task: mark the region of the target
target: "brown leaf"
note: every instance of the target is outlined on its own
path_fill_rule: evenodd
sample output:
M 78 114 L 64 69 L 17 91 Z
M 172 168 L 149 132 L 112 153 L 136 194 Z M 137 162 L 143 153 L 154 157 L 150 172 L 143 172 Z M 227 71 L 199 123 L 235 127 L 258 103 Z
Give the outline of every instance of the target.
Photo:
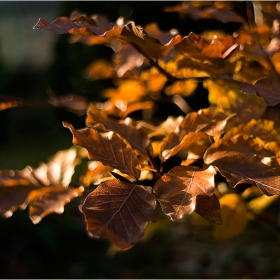
M 7 188 L 0 187 L 0 216 L 7 218 L 12 216 L 15 211 L 19 209 L 24 210 L 33 199 L 35 199 L 41 195 L 50 188 L 39 188 L 38 186 L 32 185 L 23 185 L 17 184 L 17 185 L 10 187 L 5 187 Z
M 52 157 L 48 163 L 41 163 L 39 167 L 35 169 L 27 167 L 20 171 L 6 170 L 1 170 L 0 175 L 0 214 L 6 217 L 10 217 L 16 209 L 25 209 L 30 202 L 35 201 L 48 192 L 52 191 L 53 186 L 59 186 L 67 189 L 67 188 L 71 181 L 75 166 L 80 162 L 78 161 L 75 148 L 70 148 L 69 150 L 59 151 Z
M 218 224 L 222 224 L 222 220 L 220 210 L 220 204 L 218 199 L 215 195 L 209 196 L 211 197 L 204 195 L 198 195 L 196 199 L 196 207 L 195 212 L 204 218 L 208 221 L 212 223 Z
M 63 121 L 63 125 L 70 130 L 73 135 L 73 144 L 84 147 L 88 150 L 89 155 L 89 159 L 94 160 L 101 161 L 105 165 L 115 168 L 119 170 L 123 173 L 127 174 L 133 178 L 138 179 L 140 175 L 139 162 L 136 152 L 132 149 L 130 145 L 125 143 L 123 138 L 114 132 L 112 131 L 100 133 L 96 132 L 96 130 L 92 128 L 87 128 L 76 130 L 74 128 L 71 124 L 64 122 Z
M 63 108 L 78 115 L 82 115 L 86 113 L 87 108 L 89 104 L 86 99 L 81 96 L 70 94 L 61 96 L 57 96 L 51 91 L 49 92 L 50 98 L 49 103 L 56 107 Z
M 194 143 L 202 138 L 209 136 L 214 136 L 224 133 L 227 123 L 231 116 L 227 117 L 223 114 L 218 113 L 211 109 L 202 109 L 197 112 L 193 112 L 187 115 L 173 133 L 169 134 L 162 142 L 161 151 L 161 155 L 163 162 L 169 158 L 177 153 L 181 150 L 185 149 Z
M 186 215 L 191 214 L 196 208 L 197 196 L 206 196 L 210 197 L 214 195 L 214 176 L 216 173 L 212 166 L 206 166 L 201 169 L 191 166 L 176 166 L 167 173 L 162 176 L 155 185 L 154 190 L 163 210 L 166 215 L 170 216 L 171 220 L 177 220 L 182 218 Z M 207 215 L 202 212 L 206 209 L 202 209 L 200 204 L 199 212 L 209 219 Z M 215 212 L 215 220 L 217 214 L 215 205 L 211 210 Z
M 251 145 L 251 141 L 243 142 L 246 146 L 235 145 L 235 150 L 233 145 L 230 147 L 226 144 L 230 141 L 223 142 L 221 138 L 217 144 L 212 145 L 206 152 L 204 156 L 204 162 L 207 164 L 211 164 L 219 168 L 220 173 L 226 178 L 229 185 L 233 188 L 239 184 L 245 183 L 254 184 L 265 194 L 269 196 L 276 194 L 280 194 L 279 176 L 280 168 L 277 162 L 270 158 L 263 156 L 268 151 L 257 149 Z M 270 166 L 266 164 L 266 159 L 269 159 Z M 251 154 L 247 152 L 251 150 Z
M 120 135 L 135 149 L 137 149 L 145 158 L 147 155 L 147 149 L 151 155 L 153 153 L 151 143 L 146 134 L 141 127 L 138 127 L 136 122 L 129 118 L 126 118 L 125 120 L 117 122 L 109 117 L 103 112 L 99 110 L 92 103 L 89 108 L 87 117 L 86 122 L 87 126 L 91 126 L 99 123 L 103 124 L 106 129 L 114 131 Z
M 186 14 L 190 16 L 193 20 L 208 19 L 213 19 L 218 20 L 224 23 L 233 22 L 238 22 L 243 23 L 244 19 L 234 11 L 221 7 L 218 8 L 214 7 L 206 7 L 202 9 L 200 9 L 194 6 L 193 3 L 185 2 L 184 2 L 172 7 L 166 7 L 165 10 L 167 12 L 177 12 L 181 14 Z M 212 5 L 211 1 L 208 5 Z
M 29 210 L 29 214 L 30 218 L 34 224 L 40 223 L 41 219 L 51 213 L 55 213 L 62 214 L 64 211 L 64 205 L 69 202 L 74 198 L 82 194 L 84 190 L 83 187 L 72 189 L 74 188 L 54 187 L 43 194 L 39 198 L 34 201 L 30 203 Z
M 156 208 L 156 199 L 152 192 L 151 188 L 127 183 L 117 180 L 111 180 L 103 183 L 88 196 L 81 207 L 81 209 L 85 216 L 87 223 L 87 230 L 94 236 L 104 238 L 110 240 L 114 245 L 123 250 L 128 249 L 138 242 L 143 237 L 145 228 L 149 221 L 156 222 L 158 215 Z
M 279 93 L 280 89 L 280 85 L 277 81 L 272 78 L 262 78 L 264 79 L 259 79 L 255 84 L 241 83 L 239 87 L 245 94 L 249 94 L 258 95 L 262 97 L 268 106 L 272 106 L 276 105 L 280 103 L 280 95 Z
M 207 137 L 209 137 L 206 133 L 202 132 L 192 132 L 185 135 L 181 140 L 180 137 L 176 133 L 172 133 L 167 136 L 167 137 L 163 139 L 161 146 L 160 153 L 160 157 L 162 161 L 163 162 L 175 155 L 180 151 L 187 148 L 191 145 L 196 142 L 202 138 Z
M 134 46 L 136 46 L 143 53 L 148 57 L 158 59 L 167 55 L 174 46 L 180 42 L 181 42 L 181 36 L 179 35 L 170 40 L 169 42 L 164 45 L 161 44 L 159 40 L 148 36 L 144 29 L 137 27 L 134 22 L 131 22 L 124 26 L 121 35 L 126 38 L 124 39 L 128 42 Z

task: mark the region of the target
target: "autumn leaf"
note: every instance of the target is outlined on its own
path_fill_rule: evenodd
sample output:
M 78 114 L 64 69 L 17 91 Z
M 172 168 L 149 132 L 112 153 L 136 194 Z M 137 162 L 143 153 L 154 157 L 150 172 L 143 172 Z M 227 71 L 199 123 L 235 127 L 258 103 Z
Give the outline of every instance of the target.
M 103 59 L 99 59 L 94 61 L 87 67 L 86 72 L 86 77 L 91 80 L 95 80 L 106 79 L 112 78 L 116 73 L 112 66 L 107 60 Z
M 179 35 L 170 40 L 169 42 L 163 45 L 162 45 L 158 39 L 151 37 L 148 36 L 144 29 L 137 27 L 134 22 L 131 22 L 126 25 L 123 28 L 121 35 L 125 37 L 125 40 L 131 44 L 138 49 L 142 53 L 151 58 L 153 58 L 158 59 L 167 55 L 173 47 L 181 41 L 181 36 Z
M 88 150 L 89 155 L 89 159 L 94 160 L 101 161 L 105 165 L 115 168 L 119 170 L 123 173 L 127 174 L 133 178 L 138 179 L 140 175 L 140 170 L 139 161 L 136 152 L 132 149 L 130 145 L 125 143 L 122 137 L 113 131 L 98 133 L 95 129 L 91 128 L 87 128 L 76 130 L 74 128 L 71 124 L 64 122 L 63 121 L 63 125 L 70 130 L 73 135 L 73 144 L 84 147 Z
M 218 113 L 211 109 L 202 109 L 197 112 L 193 112 L 187 115 L 173 133 L 170 133 L 162 142 L 161 151 L 161 155 L 163 162 L 169 158 L 177 153 L 181 150 L 188 148 L 189 146 L 202 138 L 210 136 L 215 136 L 224 133 L 228 121 L 232 116 L 227 118 L 225 115 Z
M 190 16 L 193 20 L 208 19 L 213 19 L 218 20 L 224 23 L 233 22 L 239 22 L 243 23 L 244 19 L 238 14 L 232 10 L 221 7 L 218 8 L 214 7 L 206 7 L 202 9 L 200 9 L 194 6 L 193 3 L 187 2 L 182 2 L 175 6 L 171 7 L 166 7 L 165 10 L 167 12 L 177 12 L 181 14 L 185 14 Z M 213 3 L 209 3 L 210 5 Z
M 212 166 L 206 166 L 200 169 L 192 166 L 175 166 L 167 173 L 160 178 L 155 185 L 154 191 L 163 210 L 166 215 L 170 216 L 171 220 L 176 220 L 180 219 L 196 210 L 198 196 L 205 196 L 210 197 L 214 195 L 214 176 L 216 173 Z M 219 220 L 217 217 L 217 209 L 216 205 L 210 206 L 202 206 L 201 202 L 206 199 L 204 198 L 198 200 L 200 200 L 198 211 L 203 216 L 209 220 L 210 214 L 205 214 L 205 207 L 214 212 L 215 218 L 211 220 Z
M 113 119 L 108 117 L 105 113 L 97 109 L 92 103 L 89 108 L 87 116 L 86 121 L 87 126 L 91 126 L 99 123 L 103 124 L 106 129 L 114 131 L 123 137 L 133 148 L 138 150 L 142 154 L 144 158 L 147 157 L 147 149 L 150 154 L 153 154 L 151 143 L 143 129 L 137 125 L 138 124 L 128 117 L 124 120 L 118 122 Z
M 222 225 L 215 225 L 213 235 L 216 241 L 220 241 L 228 239 L 238 235 L 243 232 L 247 225 L 247 212 L 246 207 L 242 199 L 236 194 L 227 194 L 223 196 L 220 200 L 221 212 L 222 221 Z
M 53 192 L 53 187 L 58 187 L 67 189 L 71 181 L 75 166 L 79 163 L 76 153 L 76 149 L 70 148 L 69 150 L 59 151 L 50 159 L 48 163 L 41 163 L 38 168 L 34 169 L 27 167 L 19 171 L 9 170 L 1 170 L 0 175 L 0 214 L 6 217 L 10 217 L 16 209 L 25 209 L 30 203 L 42 198 L 46 192 Z M 45 207 L 48 207 L 47 202 Z M 51 211 L 47 212 L 51 214 Z
M 51 91 L 49 91 L 50 98 L 49 103 L 54 106 L 57 107 L 65 109 L 78 115 L 82 115 L 86 113 L 87 109 L 87 108 L 89 104 L 86 99 L 81 96 L 70 94 L 62 96 L 57 96 Z
M 209 80 L 205 80 L 203 84 L 205 88 L 209 90 L 209 97 L 208 97 L 211 107 L 219 112 L 226 114 L 224 115 L 236 114 L 235 118 L 237 123 L 246 123 L 252 119 L 256 119 L 260 117 L 264 112 L 266 108 L 266 105 L 262 98 L 257 96 L 251 95 L 244 95 L 239 88 L 235 84 L 225 81 L 219 80 L 213 81 Z
M 280 190 L 279 177 L 280 167 L 276 161 L 272 158 L 260 156 L 267 152 L 259 149 L 259 153 L 249 142 L 244 149 L 244 147 L 237 148 L 239 145 L 236 144 L 236 149 L 224 148 L 228 145 L 221 140 L 209 148 L 204 155 L 204 162 L 207 164 L 211 164 L 219 168 L 221 175 L 225 177 L 230 186 L 234 188 L 239 184 L 245 183 L 254 184 L 265 194 L 269 196 L 271 195 L 280 194 Z M 255 150 L 255 153 L 246 154 L 246 150 Z M 239 151 L 245 149 L 245 153 Z
M 128 183 L 115 179 L 100 184 L 98 188 L 88 195 L 83 204 L 79 207 L 85 215 L 88 230 L 93 236 L 107 239 L 111 241 L 114 245 L 123 250 L 128 249 L 138 242 L 143 237 L 145 228 L 149 221 L 156 222 L 158 215 L 156 208 L 156 199 L 152 192 L 151 188 Z
M 258 95 L 262 97 L 268 106 L 272 106 L 276 105 L 280 103 L 280 95 L 279 93 L 280 89 L 280 85 L 275 79 L 271 78 L 262 78 L 257 81 L 253 84 L 243 83 L 240 84 L 239 87 L 245 94 L 249 94 Z
M 53 187 L 44 193 L 39 198 L 34 201 L 30 203 L 29 210 L 29 214 L 30 218 L 35 225 L 40 222 L 42 218 L 51 213 L 55 213 L 62 214 L 64 211 L 64 205 L 69 202 L 74 198 L 82 194 L 84 190 L 84 187 L 75 188 Z

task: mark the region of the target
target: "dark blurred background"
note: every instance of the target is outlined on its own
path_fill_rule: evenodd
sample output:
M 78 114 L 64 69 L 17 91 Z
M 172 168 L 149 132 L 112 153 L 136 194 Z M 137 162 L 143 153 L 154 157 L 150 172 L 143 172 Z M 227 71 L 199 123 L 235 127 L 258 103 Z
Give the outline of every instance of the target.
M 16 211 L 10 219 L 0 219 L 0 278 L 7 278 L 276 278 L 280 277 L 280 250 L 278 249 L 280 233 L 268 226 L 250 225 L 242 235 L 227 241 L 216 243 L 210 242 L 202 231 L 203 227 L 191 228 L 188 222 L 172 223 L 164 219 L 158 226 L 150 227 L 148 236 L 133 248 L 125 252 L 118 252 L 106 241 L 89 238 L 86 232 L 82 215 L 78 212 L 79 198 L 65 206 L 65 212 L 61 215 L 52 214 L 43 219 L 38 225 L 33 225 L 26 211 Z M 113 23 L 120 15 L 133 20 L 142 26 L 155 21 L 164 32 L 176 27 L 183 36 L 192 31 L 199 34 L 207 29 L 222 29 L 231 33 L 239 28 L 238 24 L 223 24 L 214 20 L 191 21 L 189 18 L 181 19 L 177 13 L 163 13 L 163 7 L 177 4 L 178 2 L 123 1 L 63 2 L 14 2 L 0 2 L 0 94 L 19 97 L 28 100 L 48 100 L 47 90 L 51 89 L 58 95 L 72 93 L 83 96 L 91 101 L 99 100 L 101 91 L 113 85 L 108 81 L 90 81 L 86 79 L 84 70 L 94 59 L 102 57 L 109 59 L 113 51 L 105 46 L 86 46 L 79 43 L 69 45 L 69 36 L 56 34 L 48 31 L 31 29 L 41 17 L 50 22 L 61 16 L 69 16 L 72 11 L 78 10 L 88 15 L 97 14 L 106 15 Z M 72 144 L 71 133 L 61 125 L 62 121 L 69 121 L 77 128 L 84 127 L 85 116 L 78 116 L 58 108 L 35 108 L 14 108 L 0 112 L 0 168 L 21 169 L 28 165 L 35 167 L 42 161 L 47 161 L 49 157 L 61 149 L 68 149 Z M 191 100 L 193 108 L 199 109 L 202 101 L 197 96 Z M 244 2 L 240 2 L 240 12 L 246 14 Z

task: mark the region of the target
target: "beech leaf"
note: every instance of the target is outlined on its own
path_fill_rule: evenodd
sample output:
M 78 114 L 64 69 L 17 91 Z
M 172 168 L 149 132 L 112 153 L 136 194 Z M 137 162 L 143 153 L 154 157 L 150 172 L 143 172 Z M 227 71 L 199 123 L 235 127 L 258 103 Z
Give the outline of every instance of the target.
M 262 97 L 268 106 L 272 106 L 276 105 L 280 103 L 280 85 L 275 79 L 271 78 L 263 78 L 258 80 L 255 84 L 242 83 L 238 86 L 243 92 L 249 94 L 258 95 Z
M 56 213 L 60 214 L 64 212 L 64 205 L 69 202 L 74 198 L 82 194 L 84 190 L 83 187 L 72 189 L 74 188 L 54 187 L 49 189 L 49 191 L 45 192 L 41 197 L 30 203 L 29 210 L 29 214 L 30 218 L 35 225 L 40 222 L 42 218 L 51 213 Z
M 75 130 L 73 126 L 67 122 L 63 122 L 63 125 L 70 130 L 73 135 L 73 144 L 86 148 L 88 152 L 89 159 L 94 160 L 101 161 L 105 165 L 115 168 L 119 170 L 123 173 L 127 174 L 133 178 L 138 179 L 140 176 L 139 161 L 136 152 L 132 149 L 130 145 L 125 143 L 122 137 L 113 131 L 98 133 L 95 129 L 91 128 L 87 128 Z
M 150 187 L 145 187 L 140 185 L 136 185 L 128 183 L 115 179 L 100 184 L 98 188 L 88 195 L 83 204 L 80 208 L 85 215 L 88 230 L 93 236 L 107 239 L 111 241 L 114 245 L 123 250 L 128 249 L 138 242 L 143 237 L 145 228 L 149 221 L 156 222 L 158 215 L 156 208 L 156 199 Z
M 214 175 L 216 174 L 215 169 L 211 166 L 205 166 L 201 169 L 191 166 L 175 166 L 167 173 L 160 178 L 155 185 L 154 190 L 158 200 L 161 205 L 162 209 L 166 215 L 170 216 L 171 220 L 176 220 L 180 219 L 196 210 L 197 204 L 197 196 L 206 196 L 210 197 L 214 195 Z M 200 205 L 197 212 L 209 220 L 209 214 L 204 214 L 205 210 L 200 203 Z M 214 212 L 214 220 L 218 221 L 217 214 L 217 208 L 215 205 L 213 208 L 209 207 L 209 210 Z
M 243 142 L 245 148 L 237 144 L 235 147 L 240 147 L 235 149 L 229 149 L 235 146 L 228 147 L 229 140 L 225 142 L 221 140 L 209 148 L 204 155 L 204 162 L 207 164 L 211 164 L 219 168 L 220 173 L 224 176 L 229 184 L 233 188 L 239 184 L 245 183 L 254 184 L 265 194 L 269 196 L 277 194 L 280 195 L 280 182 L 279 178 L 280 166 L 271 158 L 264 156 L 266 152 L 261 149 L 259 151 L 249 142 Z M 269 159 L 271 166 L 267 165 L 263 159 Z M 255 151 L 255 155 L 256 156 L 251 152 Z

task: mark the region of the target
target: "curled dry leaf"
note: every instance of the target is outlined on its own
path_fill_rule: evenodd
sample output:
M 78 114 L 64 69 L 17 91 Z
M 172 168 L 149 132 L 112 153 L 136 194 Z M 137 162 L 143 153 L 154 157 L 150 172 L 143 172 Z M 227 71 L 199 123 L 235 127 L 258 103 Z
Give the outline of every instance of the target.
M 25 209 L 29 203 L 33 202 L 41 198 L 47 192 L 52 192 L 54 186 L 59 186 L 66 190 L 71 181 L 75 166 L 80 162 L 76 157 L 76 149 L 72 148 L 68 150 L 60 151 L 53 156 L 48 163 L 41 163 L 39 167 L 35 169 L 27 167 L 20 171 L 6 170 L 1 170 L 0 175 L 0 216 L 9 217 L 18 209 Z
M 230 146 L 226 144 L 231 141 L 224 142 L 221 138 L 217 143 L 213 144 L 206 152 L 204 156 L 204 162 L 207 164 L 211 164 L 219 168 L 219 172 L 224 176 L 231 187 L 233 187 L 243 183 L 254 184 L 265 194 L 269 196 L 271 195 L 280 194 L 280 185 L 279 176 L 280 168 L 276 160 L 267 156 L 268 152 L 263 149 L 259 150 L 252 145 L 252 141 L 243 141 L 244 146 L 234 145 Z M 268 159 L 269 165 L 265 164 Z M 254 157 L 253 151 L 255 151 L 255 155 Z
M 151 154 L 153 154 L 151 143 L 143 129 L 137 125 L 137 122 L 133 122 L 132 118 L 127 118 L 124 120 L 118 122 L 113 119 L 108 117 L 104 112 L 96 108 L 95 104 L 91 104 L 88 111 L 86 122 L 87 126 L 91 126 L 101 122 L 107 130 L 111 130 L 117 133 L 127 141 L 133 148 L 138 150 L 142 155 L 144 159 L 148 157 L 147 150 Z
M 56 213 L 60 214 L 64 212 L 64 205 L 70 202 L 74 198 L 82 194 L 84 190 L 84 187 L 74 188 L 55 187 L 51 188 L 34 201 L 30 203 L 29 210 L 29 214 L 30 218 L 34 224 L 40 223 L 41 219 L 51 213 Z
M 258 95 L 262 97 L 268 106 L 272 106 L 276 105 L 280 103 L 280 85 L 275 79 L 271 78 L 262 78 L 257 81 L 253 84 L 243 83 L 240 84 L 239 87 L 245 94 L 249 94 Z
M 135 179 L 138 179 L 140 175 L 140 166 L 138 158 L 136 153 L 129 144 L 125 143 L 124 139 L 118 134 L 112 131 L 99 133 L 93 128 L 87 128 L 76 130 L 74 128 L 71 124 L 64 122 L 63 121 L 63 125 L 70 130 L 73 135 L 73 144 L 86 148 L 88 152 L 89 159 L 94 160 L 101 161 L 105 165 L 115 168 L 128 175 Z
M 174 131 L 174 132 L 169 134 L 162 142 L 161 149 L 161 157 L 163 162 L 180 151 L 187 148 L 192 144 L 196 142 L 202 138 L 210 136 L 216 136 L 221 134 L 225 131 L 228 121 L 232 116 L 227 117 L 223 114 L 217 112 L 211 109 L 202 109 L 197 112 L 193 112 L 188 114 Z
M 89 104 L 87 100 L 81 96 L 70 94 L 62 96 L 56 96 L 53 92 L 49 91 L 50 98 L 49 103 L 56 107 L 62 108 L 74 113 L 78 115 L 82 115 L 86 113 L 87 109 L 87 108 Z
M 197 204 L 197 196 L 207 196 L 208 198 L 200 198 L 200 201 L 198 209 L 198 214 L 202 214 L 207 220 L 211 219 L 213 221 L 219 221 L 216 202 L 213 203 L 209 202 L 214 200 L 209 197 L 214 196 L 214 175 L 216 174 L 215 169 L 211 166 L 205 166 L 201 169 L 191 166 L 176 166 L 167 173 L 162 176 L 157 182 L 154 188 L 154 191 L 163 210 L 166 215 L 170 216 L 171 220 L 176 220 L 180 219 L 196 210 Z M 202 201 L 208 202 L 203 206 Z M 213 212 L 207 213 L 206 209 Z M 209 217 L 213 214 L 213 218 Z
M 156 222 L 158 215 L 156 207 L 156 199 L 150 187 L 145 187 L 140 185 L 136 185 L 128 183 L 115 179 L 100 184 L 98 188 L 88 195 L 83 204 L 80 208 L 85 215 L 88 230 L 93 236 L 107 239 L 111 241 L 114 245 L 123 250 L 128 249 L 138 242 L 143 237 L 145 229 L 149 221 Z

